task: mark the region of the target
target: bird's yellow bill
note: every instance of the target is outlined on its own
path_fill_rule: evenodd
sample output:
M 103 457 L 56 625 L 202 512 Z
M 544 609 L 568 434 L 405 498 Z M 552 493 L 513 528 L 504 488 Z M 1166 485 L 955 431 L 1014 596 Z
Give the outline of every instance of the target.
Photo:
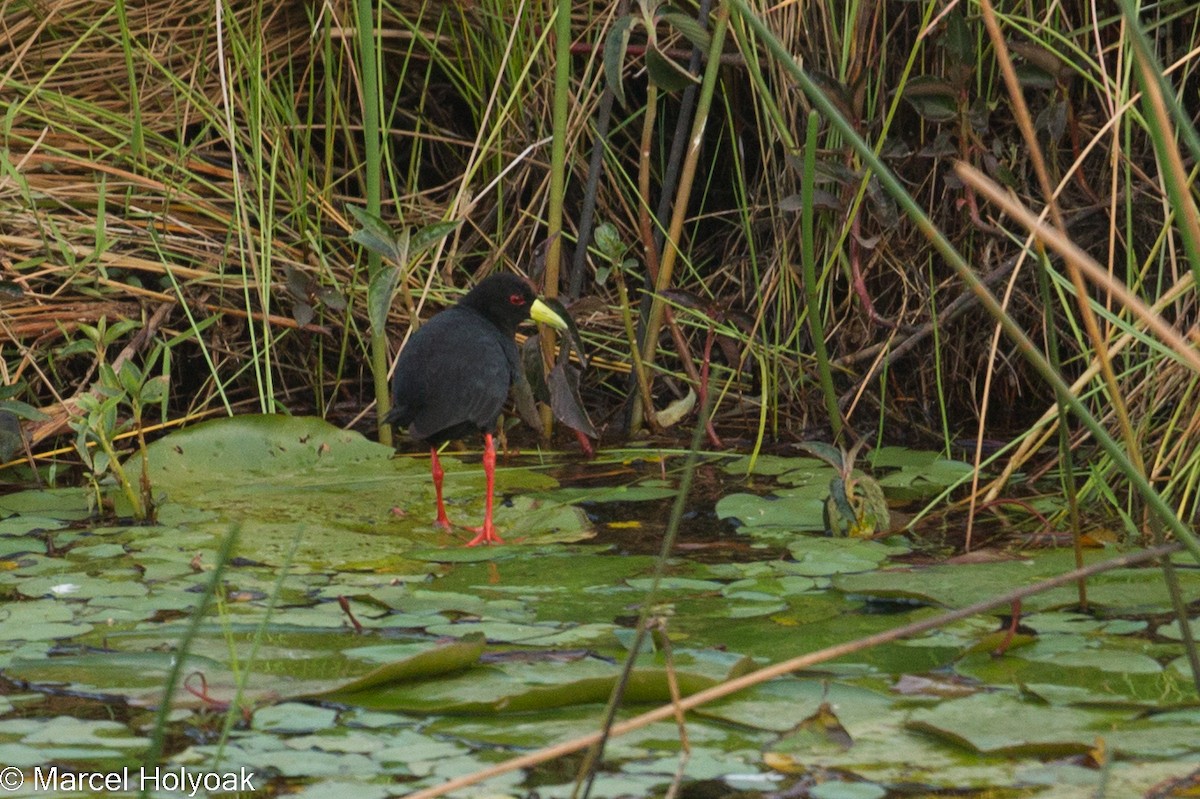
M 530 314 L 532 319 L 537 322 L 548 325 L 558 330 L 567 330 L 568 326 L 565 320 L 557 313 L 546 304 L 539 299 L 535 299 L 530 308 Z

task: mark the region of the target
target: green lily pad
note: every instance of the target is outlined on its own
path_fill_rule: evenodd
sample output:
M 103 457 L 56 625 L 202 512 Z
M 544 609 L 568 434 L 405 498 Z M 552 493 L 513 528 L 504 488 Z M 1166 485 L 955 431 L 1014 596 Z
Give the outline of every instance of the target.
M 485 638 L 481 635 L 470 635 L 456 642 L 432 648 L 422 648 L 405 658 L 381 665 L 367 673 L 341 685 L 312 695 L 325 698 L 343 697 L 364 691 L 390 685 L 445 675 L 464 669 L 476 662 L 484 650 Z
M 736 520 L 752 534 L 759 528 L 775 528 L 798 532 L 803 531 L 824 532 L 823 510 L 825 498 L 828 494 L 828 484 L 814 492 L 797 492 L 785 497 L 774 494 L 764 496 L 740 493 L 724 496 L 717 502 L 716 511 L 719 518 Z
M 161 699 L 162 687 L 175 661 L 175 655 L 164 652 L 140 652 L 136 653 L 107 652 L 79 655 L 14 661 L 3 670 L 6 675 L 34 685 L 50 685 L 63 687 L 77 693 L 101 695 L 119 695 L 157 701 Z M 224 671 L 219 663 L 212 659 L 194 655 L 188 657 L 188 669 L 192 671 Z
M 23 491 L 0 496 L 0 515 L 12 515 L 49 518 L 54 520 L 70 522 L 89 518 L 91 513 L 86 492 L 78 488 L 51 488 Z
M 51 531 L 61 529 L 69 525 L 71 521 L 46 515 L 30 514 L 16 514 L 0 520 L 0 536 L 7 537 L 25 537 L 36 531 Z M 30 541 L 35 547 L 38 542 Z
M 41 641 L 72 637 L 86 632 L 93 627 L 88 623 L 74 623 L 74 612 L 66 603 L 53 599 L 20 602 L 6 602 L 0 606 L 0 620 L 6 633 L 6 640 L 15 641 Z
M 425 460 L 393 457 L 392 450 L 318 419 L 267 415 L 251 415 L 205 422 L 164 437 L 148 446 L 149 474 L 155 495 L 160 499 L 159 520 L 162 524 L 209 533 L 214 542 L 236 525 L 251 526 L 254 534 L 240 537 L 236 555 L 262 563 L 279 564 L 291 558 L 294 568 L 363 568 L 409 570 L 404 554 L 417 547 L 456 546 L 466 541 L 469 534 L 450 535 L 432 524 L 433 491 Z M 544 489 L 556 481 L 539 471 L 498 467 L 496 524 L 507 539 L 524 543 L 576 540 L 590 535 L 585 516 L 570 504 L 543 502 L 520 493 L 505 500 L 505 492 L 524 488 Z M 447 506 L 452 518 L 462 522 L 482 519 L 482 470 L 445 456 Z M 461 507 L 468 496 L 470 508 Z
M 787 546 L 795 563 L 792 567 L 797 573 L 813 576 L 843 575 L 870 571 L 882 565 L 892 556 L 903 554 L 908 551 L 907 544 L 900 539 L 890 539 L 885 542 L 871 540 L 818 538 L 808 536 L 795 538 Z
M 390 710 L 410 713 L 483 714 L 530 711 L 581 704 L 599 704 L 606 701 L 617 678 L 620 666 L 590 659 L 567 661 L 550 659 L 539 662 L 504 662 L 472 669 L 458 676 L 414 685 L 389 685 L 338 696 L 339 701 L 375 710 Z M 740 658 L 701 659 L 678 656 L 674 676 L 682 695 L 688 695 L 749 669 L 750 662 Z M 626 701 L 632 703 L 670 701 L 667 672 L 660 666 L 647 665 L 634 669 L 626 689 Z
M 328 729 L 336 723 L 337 713 L 333 708 L 315 706 L 298 702 L 285 702 L 280 704 L 262 708 L 255 712 L 252 721 L 252 726 L 255 730 L 289 734 L 306 733 Z
M 1161 756 L 1173 756 L 1200 749 L 1200 740 L 1181 729 L 1195 729 L 1191 722 L 1148 725 L 1138 722 L 1133 712 L 1035 703 L 1002 693 L 979 693 L 965 698 L 943 702 L 935 708 L 915 711 L 908 722 L 910 728 L 934 735 L 977 752 L 1010 756 L 1035 755 L 1051 757 L 1091 751 L 1099 737 L 1118 753 L 1124 747 L 1138 750 L 1137 754 L 1145 757 L 1148 742 L 1155 742 L 1158 747 L 1152 751 Z

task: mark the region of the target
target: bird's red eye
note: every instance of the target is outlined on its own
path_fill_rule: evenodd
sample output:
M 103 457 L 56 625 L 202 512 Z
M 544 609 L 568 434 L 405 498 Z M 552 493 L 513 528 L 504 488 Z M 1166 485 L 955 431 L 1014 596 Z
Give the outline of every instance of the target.
M 522 294 L 518 293 L 514 293 L 510 295 L 509 299 L 509 303 L 515 306 L 520 306 L 526 304 L 526 298 Z

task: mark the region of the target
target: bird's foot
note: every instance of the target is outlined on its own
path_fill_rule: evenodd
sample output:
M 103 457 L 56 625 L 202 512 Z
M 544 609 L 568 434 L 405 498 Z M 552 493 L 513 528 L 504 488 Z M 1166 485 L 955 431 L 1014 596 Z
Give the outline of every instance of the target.
M 453 530 L 453 525 L 445 514 L 441 512 L 434 522 L 435 525 L 442 528 L 447 531 Z
M 504 542 L 498 535 L 494 525 L 488 520 L 483 526 L 470 528 L 464 528 L 478 534 L 465 546 L 472 547 L 482 544 L 503 544 Z

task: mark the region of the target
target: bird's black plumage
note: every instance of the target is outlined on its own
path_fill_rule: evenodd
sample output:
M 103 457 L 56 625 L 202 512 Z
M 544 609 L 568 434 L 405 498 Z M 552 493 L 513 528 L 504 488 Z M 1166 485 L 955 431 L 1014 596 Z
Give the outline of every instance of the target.
M 447 441 L 483 433 L 485 443 L 484 467 L 487 478 L 487 507 L 484 525 L 472 543 L 499 542 L 491 520 L 495 457 L 492 435 L 512 385 L 522 379 L 520 358 L 514 339 L 518 325 L 531 318 L 565 330 L 566 322 L 539 300 L 526 280 L 509 273 L 498 273 L 483 280 L 456 305 L 434 316 L 411 336 L 396 364 L 392 384 L 393 406 L 383 421 L 407 429 L 410 436 L 431 446 L 431 469 L 437 493 L 438 524 L 449 527 L 442 499 L 442 472 L 437 457 L 437 448 Z
M 519 324 L 529 318 L 536 296 L 527 282 L 511 273 L 498 273 L 483 280 L 454 307 L 435 315 L 412 335 L 397 362 L 392 381 L 393 407 L 385 421 L 407 428 L 411 437 L 437 447 L 446 441 L 494 431 L 512 384 L 521 378 L 519 354 L 513 338 Z

